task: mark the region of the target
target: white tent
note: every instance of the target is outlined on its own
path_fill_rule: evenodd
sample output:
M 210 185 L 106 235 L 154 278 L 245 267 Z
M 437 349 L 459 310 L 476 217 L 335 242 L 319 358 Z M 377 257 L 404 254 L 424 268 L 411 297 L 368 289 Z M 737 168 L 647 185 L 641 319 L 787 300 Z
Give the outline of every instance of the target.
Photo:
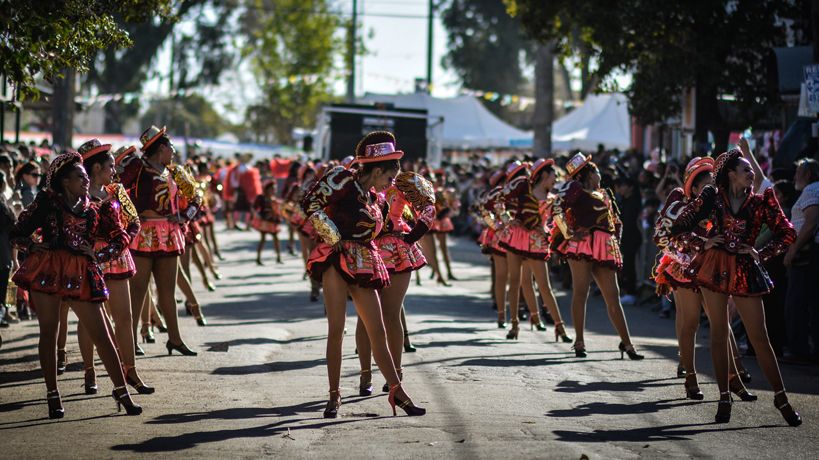
M 466 149 L 517 148 L 530 147 L 532 143 L 532 134 L 518 129 L 500 120 L 472 96 L 461 96 L 453 98 L 436 98 L 424 93 L 392 95 L 368 93 L 357 101 L 363 103 L 392 103 L 397 108 L 426 109 L 431 117 L 444 117 L 441 145 L 444 149 Z
M 594 94 L 588 95 L 583 104 L 568 114 L 553 123 L 552 136 L 552 144 L 553 150 L 595 150 L 600 143 L 606 148 L 628 149 L 631 145 L 630 118 L 628 110 L 628 101 L 625 95 L 618 93 Z

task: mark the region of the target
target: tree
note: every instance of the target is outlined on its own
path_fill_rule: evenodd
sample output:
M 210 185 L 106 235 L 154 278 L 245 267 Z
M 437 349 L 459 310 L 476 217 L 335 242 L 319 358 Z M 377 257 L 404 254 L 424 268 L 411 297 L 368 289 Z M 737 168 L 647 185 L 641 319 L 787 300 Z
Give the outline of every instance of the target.
M 229 19 L 238 7 L 236 0 L 183 0 L 170 7 L 167 14 L 157 17 L 132 19 L 126 16 L 116 16 L 117 24 L 131 36 L 134 45 L 124 51 L 109 47 L 100 52 L 87 77 L 87 82 L 95 86 L 101 94 L 134 93 L 140 92 L 144 83 L 153 77 L 167 73 L 174 77 L 168 86 L 168 92 L 175 92 L 200 85 L 217 83 L 223 71 L 232 67 L 235 60 L 235 51 L 228 43 L 233 31 Z M 106 113 L 105 128 L 107 132 L 121 132 L 123 120 L 138 113 L 139 101 L 114 100 L 105 106 Z M 188 16 L 194 21 L 191 31 L 178 31 L 178 40 L 173 41 L 173 59 L 170 69 L 154 70 L 151 66 L 164 43 L 171 37 L 180 20 Z
M 294 128 L 312 126 L 321 104 L 331 99 L 330 86 L 331 74 L 334 69 L 334 57 L 343 51 L 342 42 L 335 37 L 335 31 L 342 23 L 339 17 L 332 13 L 327 0 L 257 0 L 249 3 L 242 21 L 247 40 L 243 55 L 251 60 L 252 68 L 263 95 L 261 101 L 248 109 L 247 117 L 258 139 L 265 138 L 272 132 L 279 143 L 292 144 Z
M 730 130 L 744 128 L 767 112 L 778 100 L 767 72 L 768 58 L 774 46 L 784 46 L 786 39 L 786 18 L 797 18 L 800 13 L 795 2 L 756 0 L 691 0 L 683 2 L 663 2 L 662 6 L 651 0 L 623 0 L 615 3 L 595 0 L 581 2 L 528 0 L 505 0 L 511 13 L 519 17 L 530 36 L 539 40 L 555 40 L 564 52 L 570 53 L 570 39 L 577 34 L 589 48 L 597 66 L 593 72 L 602 82 L 616 70 L 632 72 L 633 82 L 625 91 L 629 97 L 631 113 L 644 123 L 663 122 L 679 114 L 683 90 L 696 87 L 697 103 L 696 138 L 704 147 L 709 129 L 715 134 L 718 152 L 725 148 Z M 735 115 L 728 118 L 720 101 L 723 95 L 731 95 L 735 100 Z
M 178 134 L 198 138 L 213 138 L 229 130 L 230 126 L 204 97 L 197 94 L 188 96 L 171 98 L 152 102 L 150 107 L 141 118 L 141 126 L 159 125 L 158 126 L 166 125 L 169 131 Z
M 35 78 L 39 75 L 48 80 L 58 77 L 64 69 L 71 68 L 79 72 L 87 71 L 99 49 L 128 46 L 132 43 L 128 33 L 117 24 L 116 15 L 130 21 L 142 21 L 154 14 L 161 16 L 169 12 L 170 0 L 123 1 L 105 0 L 70 0 L 55 2 L 45 2 L 33 0 L 0 0 L 2 35 L 0 42 L 0 73 L 6 75 L 24 95 L 36 95 Z

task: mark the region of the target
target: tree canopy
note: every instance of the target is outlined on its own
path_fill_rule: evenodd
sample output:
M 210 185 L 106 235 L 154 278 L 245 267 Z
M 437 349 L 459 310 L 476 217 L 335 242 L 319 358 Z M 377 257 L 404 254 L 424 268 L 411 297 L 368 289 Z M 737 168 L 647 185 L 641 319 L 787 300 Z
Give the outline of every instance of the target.
M 160 125 L 166 125 L 170 131 L 179 135 L 185 135 L 198 138 L 212 138 L 230 130 L 231 126 L 204 97 L 198 94 L 188 96 L 154 101 L 146 112 L 141 116 L 141 126 Z
M 631 73 L 634 78 L 629 88 L 622 88 L 629 96 L 631 113 L 645 123 L 662 122 L 680 113 L 682 93 L 686 88 L 697 88 L 697 138 L 703 142 L 709 129 L 717 134 L 718 147 L 725 146 L 729 129 L 743 127 L 754 121 L 777 101 L 767 66 L 773 47 L 786 45 L 788 18 L 798 18 L 801 13 L 796 2 L 756 0 L 693 0 L 659 3 L 649 0 L 625 0 L 614 2 L 591 0 L 580 2 L 564 0 L 505 0 L 511 14 L 519 17 L 528 34 L 539 41 L 554 40 L 565 53 L 571 53 L 570 40 L 576 36 L 588 45 L 596 65 L 593 73 L 603 81 L 617 70 Z M 726 94 L 735 100 L 736 111 L 730 116 L 731 125 L 719 102 Z
M 251 128 L 260 140 L 272 133 L 278 143 L 292 144 L 294 128 L 313 126 L 320 105 L 331 98 L 330 85 L 334 68 L 334 57 L 342 51 L 343 43 L 335 35 L 336 29 L 342 24 L 340 18 L 330 10 L 329 0 L 256 0 L 248 3 L 248 8 L 241 21 L 247 38 L 242 56 L 250 59 L 251 65 L 262 94 L 261 102 L 249 108 L 247 115 Z
M 35 79 L 39 74 L 48 81 L 58 77 L 65 68 L 72 68 L 80 72 L 87 71 L 99 50 L 132 45 L 132 41 L 128 33 L 119 24 L 116 18 L 121 17 L 128 21 L 143 21 L 155 15 L 166 16 L 170 11 L 171 0 L 68 0 L 56 2 L 46 2 L 34 0 L 0 0 L 2 35 L 0 42 L 0 72 L 7 76 L 24 95 L 36 94 Z

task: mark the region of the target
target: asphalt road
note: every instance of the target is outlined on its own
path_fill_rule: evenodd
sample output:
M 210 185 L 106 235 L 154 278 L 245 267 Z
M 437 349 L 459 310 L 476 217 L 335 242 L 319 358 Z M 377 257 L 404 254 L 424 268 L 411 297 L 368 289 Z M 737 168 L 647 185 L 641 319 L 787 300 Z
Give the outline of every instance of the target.
M 555 343 L 551 326 L 547 332 L 523 330 L 518 341 L 505 341 L 505 332 L 497 329 L 488 294 L 488 265 L 472 243 L 462 239 L 453 243 L 457 281 L 453 287 L 437 286 L 424 275 L 423 287 L 411 286 L 406 305 L 417 353 L 405 355 L 405 386 L 417 403 L 429 409 L 425 418 L 392 417 L 385 394 L 357 397 L 358 365 L 352 333 L 345 339 L 342 375 L 343 406 L 338 420 L 322 419 L 327 386 L 324 354 L 326 325 L 321 304 L 309 302 L 300 260 L 287 255 L 284 265 L 255 266 L 255 232 L 220 232 L 225 260 L 217 292 L 208 293 L 194 280 L 211 325 L 200 329 L 190 317 L 182 317 L 183 336 L 200 354 L 196 358 L 166 355 L 162 333 L 155 344 L 143 345 L 148 354 L 137 361 L 143 378 L 158 389 L 154 395 L 135 397 L 146 411 L 139 418 L 117 415 L 110 393 L 112 385 L 98 365 L 99 395 L 88 397 L 81 390 L 83 378 L 72 315 L 68 371 L 59 378 L 67 416 L 59 421 L 48 420 L 44 385 L 38 367 L 36 321 L 27 321 L 2 331 L 5 342 L 0 354 L 0 458 L 146 458 L 150 455 L 179 458 L 515 458 L 624 458 L 647 457 L 819 458 L 819 367 L 782 366 L 787 388 L 805 423 L 799 428 L 788 427 L 772 405 L 773 395 L 752 358 L 744 358 L 755 379 L 749 387 L 761 397 L 754 403 L 735 402 L 731 424 L 712 424 L 718 391 L 711 377 L 706 330 L 701 334 L 697 356 L 705 402 L 685 400 L 681 379 L 675 379 L 676 353 L 672 319 L 661 319 L 648 307 L 627 307 L 626 312 L 635 343 L 647 358 L 639 363 L 619 360 L 618 343 L 599 296 L 588 307 L 587 360 L 575 359 L 569 344 Z M 564 316 L 569 317 L 568 296 L 557 293 Z M 354 307 L 348 306 L 348 329 L 355 329 Z M 373 384 L 379 389 L 384 379 L 376 373 Z

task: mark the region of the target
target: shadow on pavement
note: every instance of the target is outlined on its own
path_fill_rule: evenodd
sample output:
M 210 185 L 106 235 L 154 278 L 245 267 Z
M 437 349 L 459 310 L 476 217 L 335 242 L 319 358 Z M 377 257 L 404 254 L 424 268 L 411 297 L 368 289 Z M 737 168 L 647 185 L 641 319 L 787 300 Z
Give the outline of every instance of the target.
M 557 409 L 549 411 L 546 415 L 550 417 L 583 417 L 599 415 L 627 415 L 656 413 L 662 410 L 702 404 L 706 402 L 689 401 L 681 398 L 680 400 L 667 400 L 649 401 L 633 404 L 626 404 L 599 402 L 587 403 L 576 406 L 571 409 Z
M 319 366 L 324 366 L 326 362 L 325 358 L 320 359 L 286 362 L 276 362 L 263 364 L 229 367 L 222 367 L 214 369 L 210 374 L 217 375 L 240 375 L 259 374 L 275 372 L 283 372 L 287 371 L 308 369 Z
M 559 441 L 564 441 L 577 443 L 604 442 L 637 442 L 683 440 L 691 440 L 693 436 L 705 433 L 717 432 L 722 433 L 733 431 L 754 430 L 762 428 L 775 428 L 775 425 L 765 425 L 754 427 L 727 427 L 723 424 L 712 423 L 710 424 L 681 424 L 619 430 L 596 430 L 589 432 L 562 430 L 553 431 Z
M 557 384 L 553 391 L 567 393 L 578 393 L 599 391 L 608 392 L 640 392 L 646 389 L 659 387 L 674 386 L 680 385 L 681 379 L 670 377 L 661 379 L 650 379 L 638 381 L 612 382 L 606 381 L 590 382 L 586 383 L 572 380 L 565 380 Z

